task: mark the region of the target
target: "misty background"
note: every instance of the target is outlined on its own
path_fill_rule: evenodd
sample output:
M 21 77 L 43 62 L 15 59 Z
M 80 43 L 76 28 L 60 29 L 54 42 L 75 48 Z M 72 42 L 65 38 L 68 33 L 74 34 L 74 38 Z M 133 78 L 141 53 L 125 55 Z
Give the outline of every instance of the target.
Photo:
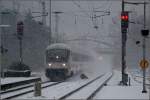
M 10 27 L 4 28 L 0 28 L 1 42 L 4 47 L 8 49 L 7 53 L 3 54 L 3 58 L 1 61 L 1 65 L 6 68 L 14 62 L 19 61 L 19 41 L 16 36 L 16 25 L 17 21 L 22 20 L 24 21 L 24 26 L 23 49 L 23 62 L 31 67 L 32 71 L 40 71 L 45 70 L 45 49 L 50 43 L 54 43 L 57 38 L 59 42 L 68 44 L 72 49 L 76 51 L 90 56 L 91 57 L 90 61 L 86 62 L 82 62 L 83 64 L 82 69 L 90 73 L 99 73 L 114 69 L 114 68 L 121 69 L 121 23 L 120 19 L 121 7 L 121 0 L 102 0 L 96 1 L 68 0 L 52 0 L 50 5 L 50 0 L 0 0 L 0 12 L 10 12 L 7 14 L 0 14 L 0 23 L 10 25 Z M 142 37 L 140 32 L 143 27 L 143 5 L 126 5 L 124 10 L 130 11 L 129 16 L 129 20 L 135 23 L 129 23 L 128 37 L 126 50 L 127 52 L 126 58 L 127 66 L 127 70 L 134 69 L 140 70 L 139 62 L 142 58 Z M 146 28 L 150 30 L 150 4 L 146 6 Z M 147 48 L 146 49 L 146 57 L 150 63 L 150 38 L 147 38 L 146 41 Z M 62 12 L 59 16 L 58 25 L 58 32 L 56 32 L 56 15 L 53 13 L 57 11 Z M 44 17 L 35 17 L 40 16 L 43 9 L 42 2 L 45 1 L 45 13 L 48 14 Z M 136 41 L 141 41 L 140 44 L 136 45 Z M 93 16 L 101 16 L 95 18 Z M 45 21 L 41 19 L 45 17 Z M 136 0 L 132 0 L 133 2 L 138 1 Z M 148 70 L 150 71 L 150 67 Z

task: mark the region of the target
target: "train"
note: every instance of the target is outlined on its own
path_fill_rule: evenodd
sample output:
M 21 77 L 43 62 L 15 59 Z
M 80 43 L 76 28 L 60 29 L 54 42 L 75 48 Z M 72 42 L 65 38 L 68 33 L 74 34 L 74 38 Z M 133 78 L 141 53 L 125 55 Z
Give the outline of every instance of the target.
M 45 56 L 46 68 L 45 73 L 46 77 L 47 77 L 52 81 L 59 81 L 66 80 L 67 78 L 72 76 L 79 71 L 79 66 L 77 64 L 73 63 L 72 58 L 72 51 L 70 47 L 66 44 L 62 43 L 56 43 L 54 44 L 48 45 L 45 52 L 46 58 Z

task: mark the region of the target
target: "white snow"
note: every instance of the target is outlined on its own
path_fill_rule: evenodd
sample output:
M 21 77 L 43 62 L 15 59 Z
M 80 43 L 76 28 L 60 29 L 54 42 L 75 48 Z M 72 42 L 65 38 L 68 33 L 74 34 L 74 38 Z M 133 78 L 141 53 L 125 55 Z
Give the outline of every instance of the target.
M 49 81 L 49 77 L 48 79 L 45 75 L 45 69 L 44 71 L 42 70 L 39 72 L 32 72 L 32 75 L 30 76 L 39 77 L 40 77 L 43 83 L 44 82 Z
M 131 86 L 120 86 L 118 85 L 121 80 L 121 71 L 114 70 L 114 73 L 112 78 L 108 81 L 107 86 L 105 86 L 97 93 L 93 99 L 138 99 L 142 100 L 145 99 L 149 99 L 149 91 L 147 87 L 147 89 L 148 93 L 142 93 L 142 84 L 135 81 L 134 80 L 130 74 L 129 72 L 129 76 L 131 79 Z M 49 87 L 42 90 L 42 96 L 36 97 L 32 96 L 35 94 L 33 92 L 20 96 L 14 99 L 58 99 L 62 96 L 83 85 L 91 80 L 92 79 L 89 79 L 85 80 L 79 80 L 68 82 L 70 81 L 59 84 L 55 86 Z M 84 89 L 80 91 L 77 94 L 73 95 L 67 99 L 83 99 L 82 97 L 89 94 L 90 92 L 95 90 L 101 83 L 101 82 L 96 81 L 98 82 L 93 83 L 92 86 L 93 87 L 87 87 Z M 105 79 L 104 77 L 103 79 Z
M 22 89 L 14 92 L 10 92 L 6 94 L 1 95 L 1 99 L 4 99 L 8 97 L 16 95 L 22 93 L 33 90 L 35 88 L 33 87 L 27 87 L 29 88 Z M 49 83 L 42 84 L 42 87 L 53 84 L 56 82 L 51 82 Z M 34 87 L 34 84 L 33 85 Z
M 9 77 L 5 78 L 1 78 L 1 85 L 14 83 L 23 81 L 35 79 L 40 78 L 38 77 Z
M 11 91 L 11 90 L 23 88 L 29 86 L 33 85 L 35 83 L 31 83 L 29 84 L 23 85 L 15 87 L 14 87 L 3 91 Z
M 138 99 L 142 100 L 144 99 L 148 99 L 149 97 L 149 93 L 143 94 L 145 93 L 141 93 L 142 89 L 142 86 L 107 86 L 103 88 L 94 98 L 95 99 L 136 99 L 134 100 Z
M 67 98 L 65 99 L 72 100 L 70 99 L 75 99 L 82 100 L 80 99 L 84 100 L 88 98 L 94 91 L 96 91 L 97 88 L 103 85 L 108 78 L 112 75 L 112 73 L 108 73 L 106 74 L 99 79 L 94 82 L 93 83 L 88 85 L 89 86 L 82 89 L 74 94 L 73 94 Z
M 138 70 L 134 69 L 135 70 L 131 70 L 130 72 L 133 78 L 136 82 L 141 83 L 143 82 L 143 71 L 142 70 Z M 148 71 L 147 70 L 146 77 L 146 84 L 150 85 L 150 75 Z
M 90 81 L 91 80 L 85 80 L 87 81 L 83 81 L 71 82 L 65 82 L 58 85 L 46 88 L 42 90 L 42 97 L 44 97 L 48 99 L 57 99 L 74 90 L 75 89 L 79 88 L 80 87 Z M 32 98 L 33 97 L 33 93 L 28 93 L 28 94 L 21 96 L 17 98 L 14 99 L 23 99 Z
M 136 99 L 134 100 L 138 99 L 142 100 L 147 99 L 149 99 L 149 89 L 147 88 L 148 93 L 142 93 L 142 84 L 138 83 L 135 81 L 134 80 L 130 75 L 129 73 L 129 75 L 131 78 L 131 86 L 119 86 L 118 84 L 121 80 L 121 75 L 120 71 L 114 71 L 114 75 L 111 80 L 107 83 L 107 86 L 103 87 L 101 91 L 99 92 L 98 93 L 94 98 L 95 99 Z

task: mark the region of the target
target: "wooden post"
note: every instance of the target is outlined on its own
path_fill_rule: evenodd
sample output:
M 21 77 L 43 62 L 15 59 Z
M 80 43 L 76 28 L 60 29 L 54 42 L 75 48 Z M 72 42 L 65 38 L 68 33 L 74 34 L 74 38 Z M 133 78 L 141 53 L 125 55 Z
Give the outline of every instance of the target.
M 41 81 L 39 81 L 35 83 L 34 88 L 34 96 L 37 97 L 37 96 L 41 96 Z

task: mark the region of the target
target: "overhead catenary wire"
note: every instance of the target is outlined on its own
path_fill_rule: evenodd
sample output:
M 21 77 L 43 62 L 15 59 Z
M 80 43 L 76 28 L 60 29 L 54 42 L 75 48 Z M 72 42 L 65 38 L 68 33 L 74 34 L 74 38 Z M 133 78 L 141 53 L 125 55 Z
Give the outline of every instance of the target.
M 82 8 L 80 4 L 77 3 L 73 0 L 72 0 L 73 4 L 77 6 L 85 15 L 89 16 L 89 14 Z
M 107 0 L 103 2 L 107 2 L 106 3 L 101 5 L 97 7 L 94 8 L 97 9 L 105 8 L 106 6 L 111 0 Z
M 85 14 L 88 18 L 92 18 L 92 16 L 90 16 L 88 12 L 89 12 L 91 11 L 86 12 L 88 11 L 85 11 L 81 6 L 81 5 L 72 0 L 73 3 Z M 89 7 L 89 6 L 88 5 L 88 7 Z

